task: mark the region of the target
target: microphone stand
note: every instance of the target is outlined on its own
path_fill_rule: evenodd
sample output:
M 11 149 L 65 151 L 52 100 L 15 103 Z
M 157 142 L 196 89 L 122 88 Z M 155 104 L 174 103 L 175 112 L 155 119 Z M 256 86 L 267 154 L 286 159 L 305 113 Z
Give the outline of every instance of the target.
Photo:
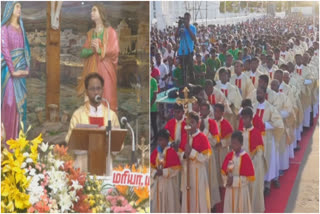
M 127 120 L 127 118 L 123 117 L 121 119 L 121 123 L 125 125 L 129 128 L 132 135 L 132 144 L 131 159 L 131 164 L 133 165 L 135 162 L 135 135 L 133 129 L 130 124 Z
M 109 102 L 105 99 L 101 97 L 101 101 L 102 100 L 107 104 L 108 110 L 108 124 L 106 128 L 106 134 L 108 137 L 108 153 L 106 163 L 106 176 L 111 176 L 112 174 L 112 166 L 111 149 L 111 132 L 112 128 L 111 119 L 110 110 L 110 106 Z

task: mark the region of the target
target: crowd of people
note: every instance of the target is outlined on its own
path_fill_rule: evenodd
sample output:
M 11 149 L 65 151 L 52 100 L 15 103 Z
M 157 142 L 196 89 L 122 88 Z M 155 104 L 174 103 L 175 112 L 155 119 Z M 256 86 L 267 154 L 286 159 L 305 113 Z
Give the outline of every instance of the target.
M 312 17 L 286 15 L 284 18 L 266 17 L 232 25 L 218 25 L 202 26 L 190 24 L 190 13 L 185 13 L 183 21 L 176 27 L 170 26 L 163 30 L 151 27 L 151 118 L 153 150 L 150 157 L 152 182 L 151 189 L 151 212 L 215 212 L 219 202 L 224 201 L 223 212 L 265 212 L 265 198 L 272 192 L 271 184 L 276 188 L 282 188 L 278 178 L 290 170 L 289 162 L 299 148 L 302 133 L 311 126 L 318 114 L 319 102 L 318 88 L 319 62 L 319 23 L 314 24 Z M 185 87 L 189 88 L 192 105 L 187 106 L 178 102 L 171 105 L 163 105 L 156 100 L 160 92 L 176 90 L 181 91 Z M 164 117 L 160 112 L 161 107 L 163 111 L 172 112 L 172 117 Z M 178 96 L 182 101 L 184 97 L 181 92 Z M 220 198 L 225 190 L 224 199 Z

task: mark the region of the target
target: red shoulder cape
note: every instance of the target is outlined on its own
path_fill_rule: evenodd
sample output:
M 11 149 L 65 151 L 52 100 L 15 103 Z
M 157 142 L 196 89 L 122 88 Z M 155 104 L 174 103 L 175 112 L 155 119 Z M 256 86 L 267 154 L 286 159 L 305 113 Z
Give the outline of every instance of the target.
M 255 174 L 253 164 L 248 154 L 246 153 L 242 155 L 241 154 L 241 159 L 240 163 L 241 163 L 239 175 L 242 176 L 247 176 L 250 181 L 254 181 L 255 179 Z M 233 159 L 234 152 L 233 151 L 229 153 L 228 153 L 223 163 L 221 171 L 222 174 L 225 175 L 227 174 L 227 169 L 229 161 Z
M 233 133 L 233 129 L 229 122 L 230 121 L 228 121 L 225 119 L 223 119 L 220 123 L 220 135 L 221 137 L 219 138 L 223 139 L 227 137 Z
M 173 148 L 170 147 L 164 150 L 164 160 L 165 158 L 164 167 L 162 168 L 180 167 L 181 165 L 180 160 L 177 153 Z M 152 169 L 157 167 L 157 160 L 158 152 L 155 148 L 151 155 L 150 160 Z
M 265 126 L 263 122 L 260 117 L 256 116 L 255 115 L 252 122 L 254 127 L 258 129 L 261 133 L 263 136 L 265 132 Z M 239 123 L 238 130 L 243 131 L 243 121 L 241 117 L 240 118 Z
M 192 147 L 194 149 L 198 152 L 200 153 L 207 154 L 211 154 L 211 147 L 207 137 L 201 132 L 193 138 Z M 187 133 L 184 133 L 181 139 L 181 142 L 179 147 L 179 151 L 183 151 L 185 150 L 185 146 L 187 142 Z
M 212 134 L 210 135 L 217 136 L 219 133 L 218 126 L 215 120 L 214 119 L 210 119 L 208 120 L 209 126 L 209 132 Z
M 172 118 L 174 119 L 170 119 L 167 123 L 164 128 L 168 130 L 170 134 L 170 141 L 174 141 L 175 140 L 175 136 L 176 124 L 177 124 L 176 119 Z M 181 136 L 186 132 L 184 128 L 186 124 L 185 120 L 184 120 L 181 125 Z
M 256 150 L 260 149 L 264 150 L 264 145 L 262 135 L 260 131 L 255 127 L 250 131 L 249 138 L 249 147 L 251 155 L 253 155 L 258 151 Z

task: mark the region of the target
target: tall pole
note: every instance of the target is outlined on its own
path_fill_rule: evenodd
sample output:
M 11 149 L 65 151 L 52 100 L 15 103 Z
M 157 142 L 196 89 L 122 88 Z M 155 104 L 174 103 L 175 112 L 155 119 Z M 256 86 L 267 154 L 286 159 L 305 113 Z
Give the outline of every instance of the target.
M 208 6 L 208 2 L 206 0 L 206 26 L 208 26 L 207 21 L 207 14 Z
M 51 21 L 51 16 L 54 14 L 51 14 L 51 2 L 47 2 L 47 28 L 46 51 L 46 72 L 47 76 L 46 93 L 46 120 L 49 120 L 50 117 L 48 105 L 52 104 L 56 104 L 58 107 L 57 111 L 59 112 L 60 106 L 60 26 L 60 22 L 59 25 L 59 29 L 55 30 L 52 28 Z M 57 7 L 57 3 L 55 4 L 54 12 Z M 55 121 L 58 121 L 59 117 L 56 117 Z M 61 19 L 59 17 L 59 23 Z
M 176 103 L 178 104 L 182 104 L 184 107 L 186 113 L 187 119 L 187 125 L 185 128 L 186 130 L 189 126 L 190 129 L 189 124 L 190 119 L 189 116 L 189 110 L 192 104 L 193 103 L 197 101 L 195 97 L 189 98 L 188 97 L 189 90 L 186 86 L 183 91 L 184 95 L 184 99 L 178 98 L 177 97 Z M 190 181 L 190 160 L 191 159 L 187 158 L 187 183 L 186 187 L 187 193 L 187 212 L 190 213 L 190 188 L 191 190 Z M 192 146 L 192 142 L 191 145 L 190 145 L 189 138 L 189 134 L 188 132 L 187 138 L 187 142 L 190 146 Z

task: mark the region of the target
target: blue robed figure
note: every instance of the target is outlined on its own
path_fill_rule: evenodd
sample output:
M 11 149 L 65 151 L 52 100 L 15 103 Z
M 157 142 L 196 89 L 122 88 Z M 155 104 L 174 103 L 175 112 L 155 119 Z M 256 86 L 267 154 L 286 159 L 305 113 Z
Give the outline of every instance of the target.
M 22 123 L 25 129 L 26 126 L 26 116 L 27 106 L 26 99 L 27 95 L 26 82 L 26 76 L 28 75 L 30 66 L 30 49 L 28 41 L 21 16 L 21 4 L 13 1 L 6 2 L 6 4 L 1 23 L 1 98 L 1 122 L 3 123 L 6 133 L 6 140 L 13 138 L 14 139 L 18 137 L 18 133 Z

